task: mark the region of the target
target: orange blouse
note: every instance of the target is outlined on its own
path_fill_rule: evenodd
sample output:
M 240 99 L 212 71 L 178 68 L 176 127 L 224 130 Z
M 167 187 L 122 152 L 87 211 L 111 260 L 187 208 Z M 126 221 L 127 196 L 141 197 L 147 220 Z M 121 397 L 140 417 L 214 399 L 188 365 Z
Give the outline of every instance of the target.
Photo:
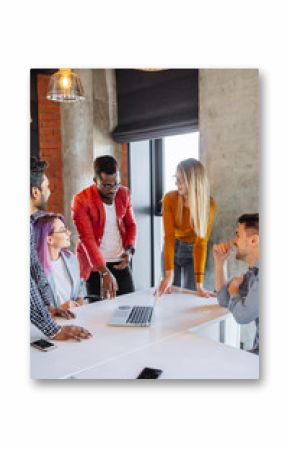
M 216 203 L 211 197 L 210 202 L 210 211 L 207 232 L 205 238 L 197 237 L 190 223 L 190 215 L 189 208 L 185 207 L 183 209 L 183 217 L 181 226 L 178 226 L 177 221 L 178 191 L 171 191 L 166 194 L 163 199 L 163 214 L 164 236 L 164 253 L 165 271 L 174 270 L 174 258 L 175 240 L 177 239 L 189 243 L 193 243 L 193 262 L 195 279 L 196 283 L 202 283 L 204 279 L 204 271 L 207 253 L 207 243 L 212 229 L 216 208 Z

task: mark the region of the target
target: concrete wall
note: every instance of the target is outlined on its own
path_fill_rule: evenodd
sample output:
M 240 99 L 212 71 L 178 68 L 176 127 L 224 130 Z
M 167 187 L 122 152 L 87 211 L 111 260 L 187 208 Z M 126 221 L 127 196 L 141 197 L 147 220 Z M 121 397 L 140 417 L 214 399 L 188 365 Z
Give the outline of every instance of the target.
M 93 80 L 93 144 L 94 158 L 101 155 L 111 155 L 116 158 L 121 166 L 121 155 L 122 146 L 112 141 L 111 134 L 110 134 L 117 124 L 117 102 L 116 89 L 115 70 L 96 70 L 92 70 Z
M 74 71 L 80 76 L 85 92 L 86 100 L 81 102 L 61 105 L 61 122 L 63 169 L 64 189 L 64 213 L 69 225 L 73 232 L 72 241 L 74 246 L 76 239 L 76 232 L 70 217 L 71 213 L 70 208 L 73 195 L 92 183 L 93 173 L 93 160 L 97 157 L 102 155 L 109 154 L 115 157 L 121 163 L 121 145 L 116 144 L 112 139 L 110 133 L 116 125 L 117 119 L 117 111 L 115 77 L 115 70 L 106 69 L 80 69 Z
M 208 69 L 199 71 L 199 100 L 200 158 L 207 168 L 211 184 L 212 195 L 217 203 L 217 213 L 210 241 L 205 280 L 205 286 L 212 289 L 214 284 L 211 249 L 212 243 L 230 239 L 234 234 L 237 217 L 244 213 L 256 212 L 259 207 L 259 80 L 258 71 L 253 69 L 247 70 L 215 70 Z M 74 228 L 70 221 L 70 207 L 72 196 L 77 192 L 90 184 L 93 176 L 92 164 L 95 157 L 105 154 L 112 154 L 121 163 L 122 146 L 113 142 L 110 134 L 117 122 L 117 111 L 115 77 L 115 70 L 87 69 L 75 70 L 80 76 L 85 89 L 86 100 L 78 104 L 61 104 L 61 118 L 63 165 L 65 215 L 73 231 L 73 243 L 76 235 Z M 229 264 L 229 276 L 241 273 L 247 266 L 232 259 Z
M 213 288 L 214 282 L 212 253 L 211 251 L 212 243 L 230 240 L 234 235 L 237 217 L 244 213 L 253 213 L 259 211 L 259 71 L 254 69 L 208 70 L 200 70 L 199 79 L 200 109 L 199 113 L 200 145 L 200 158 L 207 168 L 211 186 L 211 192 L 217 204 L 217 213 L 210 241 L 205 283 L 209 288 Z M 246 270 L 246 265 L 232 258 L 228 265 L 228 273 L 230 277 Z

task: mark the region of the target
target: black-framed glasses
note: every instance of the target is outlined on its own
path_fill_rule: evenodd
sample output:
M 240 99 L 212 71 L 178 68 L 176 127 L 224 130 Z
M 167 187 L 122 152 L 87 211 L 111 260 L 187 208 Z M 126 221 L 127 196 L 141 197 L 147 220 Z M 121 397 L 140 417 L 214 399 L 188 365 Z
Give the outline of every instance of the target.
M 101 181 L 99 181 L 99 186 L 107 190 L 111 189 L 116 190 L 120 187 L 121 183 L 117 182 L 119 183 L 110 184 L 112 183 L 104 183 Z
M 52 231 L 50 235 L 57 233 L 66 233 L 70 232 L 69 228 L 67 227 L 66 227 L 62 229 L 57 231 Z

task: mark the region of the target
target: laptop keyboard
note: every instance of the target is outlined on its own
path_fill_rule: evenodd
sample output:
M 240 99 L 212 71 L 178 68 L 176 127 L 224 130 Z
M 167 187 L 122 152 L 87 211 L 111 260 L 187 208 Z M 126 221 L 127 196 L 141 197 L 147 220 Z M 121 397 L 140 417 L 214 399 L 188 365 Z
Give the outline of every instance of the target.
M 148 325 L 151 321 L 151 319 L 153 311 L 153 307 L 141 306 L 134 306 L 131 311 L 129 317 L 127 318 L 126 323 L 131 324 L 135 324 L 140 326 L 144 325 Z

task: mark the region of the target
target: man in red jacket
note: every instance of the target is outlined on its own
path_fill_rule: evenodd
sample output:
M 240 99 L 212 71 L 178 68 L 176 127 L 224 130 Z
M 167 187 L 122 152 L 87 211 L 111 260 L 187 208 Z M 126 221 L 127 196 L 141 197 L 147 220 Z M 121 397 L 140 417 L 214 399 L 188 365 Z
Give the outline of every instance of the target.
M 112 298 L 118 295 L 133 292 L 134 288 L 131 270 L 129 265 L 130 257 L 134 254 L 136 238 L 136 222 L 133 213 L 129 190 L 119 184 L 119 171 L 117 162 L 112 156 L 101 156 L 94 161 L 94 184 L 75 195 L 72 204 L 72 217 L 79 234 L 79 240 L 77 246 L 77 254 L 80 266 L 81 276 L 86 282 L 88 295 L 95 295 L 99 298 Z

